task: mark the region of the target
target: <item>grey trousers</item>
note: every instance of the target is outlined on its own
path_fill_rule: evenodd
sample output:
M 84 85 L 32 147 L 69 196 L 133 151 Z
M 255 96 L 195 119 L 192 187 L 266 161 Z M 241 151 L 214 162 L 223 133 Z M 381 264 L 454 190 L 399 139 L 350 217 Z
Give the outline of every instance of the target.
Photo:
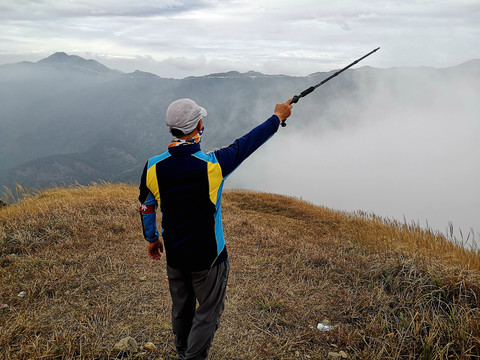
M 206 358 L 220 321 L 220 317 L 223 312 L 229 271 L 229 265 L 228 260 L 207 270 L 195 272 L 184 271 L 167 266 L 167 272 L 172 303 L 172 325 L 175 336 L 174 342 L 180 359 L 191 360 L 202 360 Z M 198 300 L 198 307 L 195 306 Z

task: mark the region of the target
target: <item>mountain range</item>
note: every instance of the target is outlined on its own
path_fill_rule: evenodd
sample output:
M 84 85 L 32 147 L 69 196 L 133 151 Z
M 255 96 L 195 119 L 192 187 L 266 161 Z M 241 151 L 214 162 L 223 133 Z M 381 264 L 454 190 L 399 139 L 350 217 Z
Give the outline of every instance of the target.
M 111 69 L 95 61 L 59 52 L 35 63 L 23 62 L 0 66 L 0 107 L 2 111 L 0 122 L 0 185 L 11 187 L 15 184 L 35 188 L 74 183 L 86 184 L 93 181 L 128 181 L 137 182 L 145 162 L 150 156 L 163 152 L 171 139 L 164 122 L 165 111 L 171 101 L 186 97 L 191 98 L 208 110 L 203 146 L 206 150 L 225 146 L 270 116 L 276 103 L 281 102 L 322 80 L 333 72 L 317 73 L 302 77 L 279 75 L 267 75 L 256 72 L 241 73 L 234 71 L 180 79 L 163 78 L 151 73 L 139 71 L 127 73 Z M 428 95 L 435 86 L 449 87 L 459 82 L 480 82 L 480 60 L 473 60 L 466 63 L 448 68 L 402 68 L 380 69 L 364 67 L 347 71 L 295 105 L 296 129 L 306 129 L 314 121 L 321 128 L 338 128 L 358 121 L 357 114 L 375 101 L 375 94 L 387 92 L 398 107 L 415 103 L 433 101 Z

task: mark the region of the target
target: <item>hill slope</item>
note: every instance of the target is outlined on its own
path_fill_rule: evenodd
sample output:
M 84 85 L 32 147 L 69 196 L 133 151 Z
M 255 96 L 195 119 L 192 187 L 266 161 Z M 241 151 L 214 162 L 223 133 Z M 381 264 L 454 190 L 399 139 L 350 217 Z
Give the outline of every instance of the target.
M 231 271 L 225 312 L 211 351 L 211 359 L 325 359 L 329 352 L 346 352 L 350 358 L 381 359 L 466 359 L 480 353 L 479 255 L 451 245 L 443 237 L 409 226 L 387 222 L 373 216 L 346 214 L 281 196 L 248 192 L 233 191 L 225 193 L 223 204 L 224 226 L 230 255 Z M 99 185 L 44 191 L 33 197 L 0 209 L 0 303 L 9 305 L 0 309 L 0 359 L 38 358 L 114 358 L 113 346 L 121 337 L 132 336 L 141 344 L 151 340 L 158 348 L 152 353 L 139 353 L 134 357 L 142 359 L 175 358 L 170 325 L 170 302 L 164 259 L 154 263 L 147 256 L 138 218 L 135 187 L 128 185 Z M 334 327 L 332 331 L 320 332 L 315 326 L 326 318 Z M 16 296 L 24 290 L 24 297 Z

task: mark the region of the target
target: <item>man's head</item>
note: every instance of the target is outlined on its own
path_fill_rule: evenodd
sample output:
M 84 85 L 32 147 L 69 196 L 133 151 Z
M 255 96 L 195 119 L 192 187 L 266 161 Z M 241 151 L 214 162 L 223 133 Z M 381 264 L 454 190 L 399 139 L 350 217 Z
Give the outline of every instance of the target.
M 207 111 L 202 107 L 198 106 L 193 100 L 185 98 L 183 99 L 179 99 L 171 103 L 168 108 L 166 114 L 166 124 L 170 132 L 176 137 L 187 135 L 193 132 L 202 118 L 207 115 Z

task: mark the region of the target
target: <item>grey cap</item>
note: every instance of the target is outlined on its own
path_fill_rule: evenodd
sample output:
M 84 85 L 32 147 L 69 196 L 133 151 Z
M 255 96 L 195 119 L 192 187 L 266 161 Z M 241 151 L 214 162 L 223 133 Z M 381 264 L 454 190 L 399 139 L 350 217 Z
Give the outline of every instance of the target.
M 166 124 L 170 132 L 173 129 L 177 129 L 182 131 L 186 135 L 192 132 L 196 127 L 198 123 L 203 116 L 207 116 L 207 112 L 204 108 L 199 106 L 193 100 L 186 98 L 182 98 L 184 99 L 179 99 L 171 103 L 168 108 L 166 114 Z

